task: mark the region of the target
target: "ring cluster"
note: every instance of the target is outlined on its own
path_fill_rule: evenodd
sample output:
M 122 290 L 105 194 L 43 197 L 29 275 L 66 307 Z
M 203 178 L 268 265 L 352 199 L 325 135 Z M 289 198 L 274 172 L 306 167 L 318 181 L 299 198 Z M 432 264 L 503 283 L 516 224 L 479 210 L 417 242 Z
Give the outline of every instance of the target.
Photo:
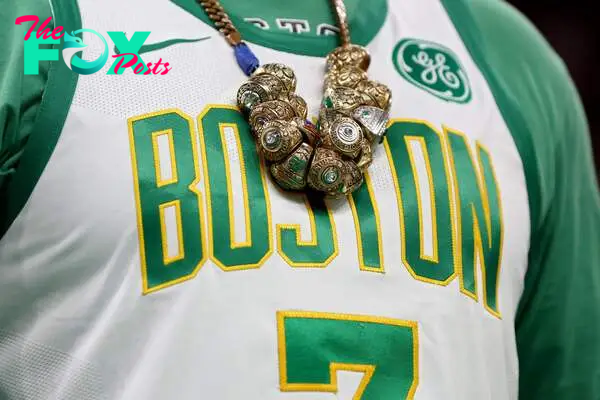
M 307 104 L 299 95 L 295 94 L 297 79 L 291 68 L 277 63 L 264 65 L 255 71 L 248 81 L 241 86 L 237 95 L 238 106 L 247 116 L 260 153 L 269 165 L 269 171 L 278 185 L 286 190 L 301 190 L 312 189 L 334 197 L 347 195 L 361 186 L 364 173 L 372 162 L 373 147 L 382 141 L 386 131 L 391 100 L 391 92 L 385 85 L 368 79 L 366 72 L 370 63 L 370 57 L 365 49 L 355 44 L 337 48 L 327 56 L 327 71 L 323 96 L 317 127 L 307 120 Z

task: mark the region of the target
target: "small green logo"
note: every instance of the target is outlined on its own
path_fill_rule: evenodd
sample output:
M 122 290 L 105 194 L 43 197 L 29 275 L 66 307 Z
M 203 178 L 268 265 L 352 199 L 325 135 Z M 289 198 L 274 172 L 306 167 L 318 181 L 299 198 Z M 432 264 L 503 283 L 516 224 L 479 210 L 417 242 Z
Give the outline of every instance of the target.
M 466 74 L 456 55 L 449 49 L 439 44 L 419 39 L 403 39 L 395 47 L 393 53 L 393 61 L 396 69 L 406 80 L 418 87 L 444 100 L 459 103 L 468 103 L 471 99 L 471 87 Z

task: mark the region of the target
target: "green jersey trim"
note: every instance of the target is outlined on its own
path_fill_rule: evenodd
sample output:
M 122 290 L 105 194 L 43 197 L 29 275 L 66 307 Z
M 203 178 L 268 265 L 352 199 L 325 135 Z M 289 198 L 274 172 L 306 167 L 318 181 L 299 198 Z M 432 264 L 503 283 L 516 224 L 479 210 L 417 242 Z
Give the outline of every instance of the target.
M 337 23 L 328 0 L 310 0 L 285 2 L 285 7 L 277 0 L 254 0 L 250 1 L 230 0 L 222 0 L 223 6 L 244 40 L 254 44 L 293 54 L 318 57 L 323 57 L 339 45 L 339 35 L 325 34 L 318 29 L 324 25 L 336 27 Z M 388 0 L 368 0 L 368 7 L 365 0 L 345 0 L 353 43 L 366 46 L 373 40 L 383 26 L 388 14 Z M 208 16 L 195 0 L 169 0 L 210 26 L 214 26 Z M 300 24 L 296 26 L 298 32 L 292 32 L 292 26 L 278 26 L 286 22 Z M 293 16 L 295 18 L 283 18 Z
M 0 41 L 3 45 L 3 50 L 0 55 L 0 229 L 2 218 L 6 211 L 6 202 L 8 182 L 13 178 L 25 145 L 34 125 L 47 81 L 48 72 L 52 62 L 45 60 L 39 61 L 39 74 L 33 75 L 24 75 L 24 37 L 30 25 L 15 25 L 16 18 L 23 15 L 36 15 L 43 21 L 52 15 L 50 4 L 49 0 L 21 0 L 0 13 Z M 47 25 L 50 30 L 54 28 L 53 21 Z
M 67 68 L 66 64 L 62 60 L 62 52 L 60 52 L 61 61 L 52 63 L 49 71 L 47 83 L 36 119 L 15 173 L 8 185 L 4 214 L 0 216 L 0 237 L 3 236 L 26 204 L 49 160 L 57 143 L 66 120 L 77 85 L 78 75 Z M 55 26 L 64 26 L 66 31 L 70 32 L 83 28 L 77 0 L 51 0 Z M 55 44 L 56 49 L 61 44 Z

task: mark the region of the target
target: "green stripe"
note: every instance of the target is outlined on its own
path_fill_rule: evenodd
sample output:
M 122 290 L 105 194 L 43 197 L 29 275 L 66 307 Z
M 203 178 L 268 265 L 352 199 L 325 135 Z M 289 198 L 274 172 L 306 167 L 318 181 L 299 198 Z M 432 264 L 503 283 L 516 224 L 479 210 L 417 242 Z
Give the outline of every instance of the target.
M 0 215 L 0 238 L 4 235 L 25 205 L 47 164 L 57 143 L 64 125 L 77 85 L 78 75 L 70 70 L 62 60 L 62 51 L 60 57 L 60 61 L 52 63 L 49 71 L 47 84 L 33 129 L 26 145 L 18 167 L 8 187 L 6 201 L 6 215 Z M 77 0 L 51 0 L 54 20 L 56 26 L 64 26 L 66 31 L 71 32 L 82 28 L 81 20 Z M 55 44 L 54 48 L 60 49 L 61 44 Z

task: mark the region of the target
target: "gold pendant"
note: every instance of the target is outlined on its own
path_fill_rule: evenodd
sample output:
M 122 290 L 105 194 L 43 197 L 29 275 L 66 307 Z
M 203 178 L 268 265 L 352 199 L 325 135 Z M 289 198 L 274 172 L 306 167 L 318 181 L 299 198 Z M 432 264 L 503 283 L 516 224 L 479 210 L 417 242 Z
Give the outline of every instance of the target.
M 327 72 L 324 88 L 324 96 L 319 114 L 318 128 L 307 120 L 307 104 L 295 91 L 297 84 L 296 77 L 292 69 L 282 64 L 276 63 L 263 65 L 238 89 L 237 100 L 239 108 L 247 115 L 259 152 L 269 165 L 269 170 L 276 183 L 285 190 L 315 190 L 332 197 L 348 195 L 362 185 L 364 173 L 373 160 L 373 147 L 383 140 L 389 116 L 388 112 L 391 101 L 391 91 L 386 86 L 368 79 L 366 72 L 370 63 L 370 57 L 366 49 L 356 45 L 337 47 L 327 58 Z

